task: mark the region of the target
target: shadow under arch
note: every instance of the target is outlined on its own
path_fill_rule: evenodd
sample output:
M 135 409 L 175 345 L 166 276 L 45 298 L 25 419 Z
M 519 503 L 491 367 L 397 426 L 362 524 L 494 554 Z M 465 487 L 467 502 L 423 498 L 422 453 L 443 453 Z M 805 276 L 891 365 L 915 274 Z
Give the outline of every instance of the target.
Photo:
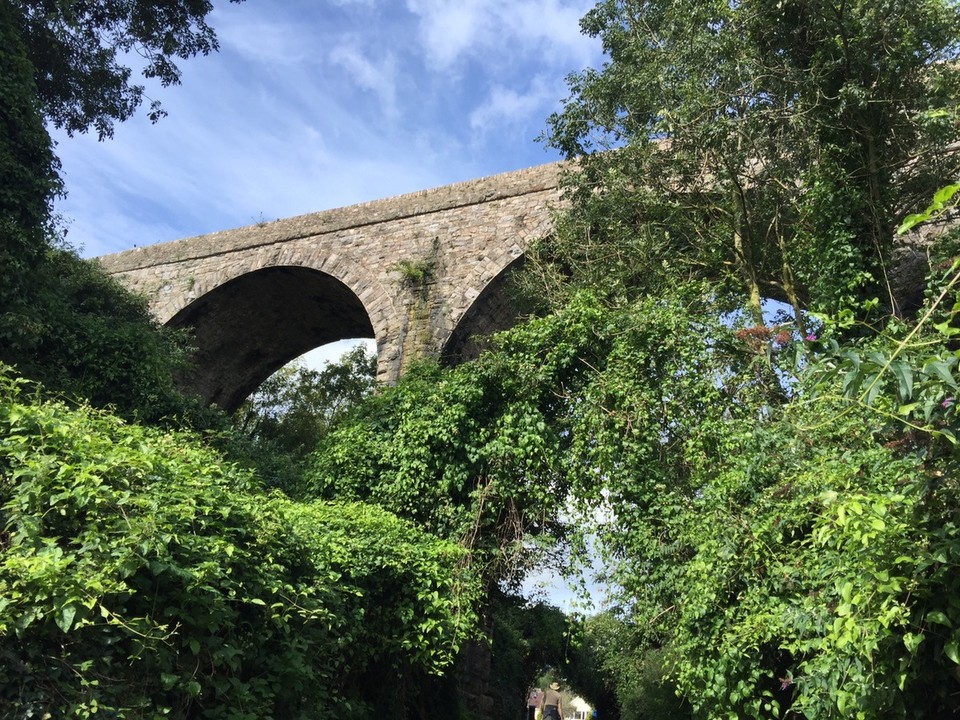
M 180 383 L 184 390 L 194 393 L 231 414 L 266 379 L 285 364 L 313 348 L 342 339 L 375 337 L 372 324 L 364 305 L 349 287 L 329 274 L 311 268 L 280 266 L 252 271 L 226 282 L 195 300 L 168 321 L 167 326 L 192 332 L 194 352 L 191 367 L 182 375 Z
M 476 358 L 483 349 L 488 346 L 488 339 L 491 334 L 513 327 L 524 314 L 524 307 L 512 290 L 511 276 L 521 268 L 526 258 L 521 254 L 490 280 L 460 319 L 443 348 L 440 356 L 442 365 L 453 365 Z

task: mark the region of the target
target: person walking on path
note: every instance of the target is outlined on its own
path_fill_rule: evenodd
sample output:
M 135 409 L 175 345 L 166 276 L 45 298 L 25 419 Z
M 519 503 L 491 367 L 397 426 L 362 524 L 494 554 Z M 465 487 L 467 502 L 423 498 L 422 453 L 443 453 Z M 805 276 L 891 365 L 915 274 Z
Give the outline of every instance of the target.
M 542 706 L 542 720 L 561 720 L 562 716 L 562 700 L 560 691 L 561 687 L 559 683 L 553 681 L 543 695 Z
M 536 720 L 536 710 L 540 707 L 541 703 L 542 694 L 539 688 L 529 689 L 527 703 L 527 720 Z

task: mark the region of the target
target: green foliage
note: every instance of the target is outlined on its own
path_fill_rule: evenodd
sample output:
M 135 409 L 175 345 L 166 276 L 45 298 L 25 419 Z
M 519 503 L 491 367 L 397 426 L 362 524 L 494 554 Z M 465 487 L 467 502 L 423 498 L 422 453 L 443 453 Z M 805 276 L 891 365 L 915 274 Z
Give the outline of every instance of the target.
M 617 611 L 585 623 L 582 644 L 563 648 L 597 698 L 615 696 L 625 717 L 841 718 L 944 717 L 957 713 L 960 615 L 956 407 L 957 268 L 933 280 L 921 319 L 859 327 L 854 313 L 880 313 L 894 223 L 956 170 L 955 154 L 940 151 L 956 134 L 958 7 L 947 0 L 749 3 L 603 0 L 583 21 L 610 54 L 606 67 L 571 76 L 572 97 L 550 123 L 549 142 L 572 157 L 602 146 L 616 150 L 582 157 L 569 178 L 572 209 L 531 257 L 526 278 L 546 314 L 498 337 L 494 350 L 449 371 L 425 364 L 342 415 L 341 398 L 352 403 L 369 391 L 358 356 L 332 374 L 282 376 L 252 401 L 247 428 L 260 453 L 304 453 L 320 438 L 306 481 L 284 487 L 309 502 L 263 492 L 256 482 L 182 434 L 145 430 L 91 410 L 25 400 L 16 381 L 3 377 L 0 410 L 0 702 L 17 714 L 225 717 L 308 716 L 332 700 L 356 718 L 408 706 L 410 683 L 446 669 L 472 625 L 476 585 L 515 587 L 537 555 L 534 536 L 549 536 L 582 554 L 593 535 L 619 593 Z M 66 130 L 108 132 L 142 100 L 117 55 L 142 44 L 161 83 L 177 81 L 170 59 L 216 48 L 205 18 L 210 5 L 86 3 L 2 5 L 4 140 L 3 232 L 10 229 L 14 303 L 5 304 L 0 354 L 54 391 L 116 405 L 128 418 L 155 419 L 184 407 L 170 389 L 181 345 L 148 323 L 145 307 L 68 253 L 52 251 L 46 226 L 56 169 L 37 112 Z M 554 651 L 554 620 L 507 604 L 493 626 L 495 665 L 517 683 Z M 768 328 L 760 311 L 764 295 L 793 304 L 794 324 Z M 954 185 L 904 227 L 952 206 Z M 828 311 L 815 339 L 804 329 L 806 307 Z M 413 263 L 396 269 L 422 287 L 430 268 Z
M 205 415 L 197 404 L 182 396 L 176 386 L 176 374 L 186 361 L 185 338 L 159 326 L 149 313 L 146 300 L 129 292 L 92 263 L 82 260 L 69 250 L 46 249 L 42 262 L 24 277 L 30 286 L 30 302 L 4 312 L 4 323 L 0 330 L 0 361 L 16 366 L 21 374 L 43 384 L 47 392 L 73 398 L 83 398 L 98 406 L 111 406 L 122 416 L 149 422 L 176 415 L 200 422 Z
M 621 316 L 577 387 L 569 387 L 573 412 L 560 465 L 569 469 L 569 483 L 586 516 L 607 518 L 596 528 L 635 639 L 608 652 L 604 671 L 615 685 L 625 714 L 651 703 L 650 715 L 674 712 L 658 687 L 674 683 L 698 717 L 863 717 L 944 717 L 955 711 L 957 589 L 950 569 L 960 548 L 953 518 L 957 510 L 954 396 L 957 355 L 948 345 L 955 308 L 938 327 L 893 325 L 885 334 L 856 344 L 785 342 L 769 333 L 735 331 L 708 320 L 718 316 L 706 298 L 700 306 L 649 300 L 602 314 L 606 322 Z M 803 371 L 783 389 L 798 353 Z M 665 662 L 665 680 L 647 675 Z
M 265 381 L 241 406 L 234 415 L 233 422 L 239 433 L 249 439 L 251 445 L 247 451 L 260 477 L 270 486 L 293 491 L 297 485 L 306 458 L 316 447 L 322 438 L 376 387 L 376 355 L 368 355 L 364 346 L 358 346 L 337 360 L 329 363 L 320 371 L 294 364 L 286 366 Z
M 31 272 L 43 259 L 53 199 L 61 188 L 51 142 L 38 111 L 32 68 L 27 58 L 27 50 L 16 31 L 14 14 L 9 4 L 0 5 L 0 267 L 3 273 L 3 281 L 0 285 L 0 332 L 9 337 L 16 328 L 16 316 L 28 303 Z
M 0 30 L 3 40 L 0 55 L 3 71 L 0 75 L 0 100 L 4 109 L 0 126 L 0 176 L 3 180 L 0 204 L 5 219 L 25 228 L 40 228 L 45 226 L 53 197 L 60 188 L 50 139 L 37 112 L 36 91 L 32 69 L 27 56 L 27 49 L 16 31 L 14 12 L 8 3 L 0 7 Z
M 562 538 L 561 507 L 569 489 L 563 468 L 558 463 L 558 451 L 570 442 L 563 423 L 572 411 L 561 389 L 579 380 L 613 328 L 598 326 L 602 310 L 593 298 L 585 296 L 562 313 L 531 322 L 514 335 L 504 335 L 502 349 L 446 371 L 428 364 L 411 370 L 398 384 L 371 397 L 356 416 L 325 438 L 316 455 L 307 494 L 373 502 L 446 536 L 455 537 L 474 550 L 474 561 L 491 564 L 489 577 L 516 581 L 527 552 L 522 543 L 525 534 L 550 532 Z
M 710 285 L 675 287 L 675 299 L 647 298 L 613 306 L 584 291 L 573 296 L 565 307 L 498 337 L 498 349 L 450 371 L 425 367 L 371 400 L 355 421 L 332 433 L 315 458 L 314 491 L 375 502 L 472 546 L 488 577 L 501 577 L 525 535 L 550 532 L 582 548 L 581 528 L 595 534 L 623 607 L 619 646 L 595 648 L 602 675 L 592 682 L 649 715 L 689 712 L 698 717 L 893 717 L 910 711 L 917 717 L 942 717 L 953 710 L 957 588 L 951 571 L 957 546 L 953 395 L 958 355 L 949 346 L 955 310 L 942 309 L 954 281 L 949 279 L 918 326 L 893 323 L 885 333 L 859 343 L 800 340 L 791 331 L 731 325 Z M 587 528 L 567 523 L 572 516 L 594 518 Z
M 131 50 L 146 58 L 145 74 L 170 85 L 179 75 L 172 60 L 216 49 L 215 36 L 203 19 L 213 7 L 207 2 L 43 2 L 0 2 L 0 284 L 0 361 L 17 366 L 22 374 L 43 383 L 47 391 L 114 407 L 125 416 L 151 421 L 170 415 L 199 417 L 205 413 L 175 390 L 173 377 L 183 358 L 182 343 L 151 320 L 145 303 L 120 288 L 102 272 L 63 247 L 61 232 L 51 215 L 53 199 L 62 192 L 57 161 L 44 121 L 72 132 L 94 127 L 102 137 L 110 134 L 113 121 L 126 119 L 141 102 L 143 87 L 129 84 L 130 70 L 121 63 Z
M 754 341 L 741 341 L 721 321 L 719 308 L 703 286 L 678 288 L 676 300 L 639 300 L 629 306 L 612 309 L 587 292 L 574 297 L 564 309 L 498 336 L 498 349 L 448 371 L 424 365 L 369 399 L 351 421 L 327 436 L 315 456 L 309 494 L 376 503 L 466 545 L 487 579 L 517 582 L 537 554 L 527 537 L 542 534 L 573 542 L 573 549 L 586 547 L 568 516 L 570 499 L 602 508 L 632 508 L 607 535 L 610 557 L 625 561 L 648 552 L 634 524 L 664 512 L 660 498 L 677 502 L 696 491 L 694 469 L 709 459 L 737 452 L 735 443 L 720 432 L 735 422 L 750 421 L 759 408 L 785 395 L 770 359 L 781 347 L 776 339 L 765 340 L 762 352 Z
M 942 278 L 932 274 L 928 286 L 928 304 L 922 317 L 913 326 L 892 318 L 882 333 L 841 344 L 831 336 L 821 342 L 817 359 L 808 372 L 812 398 L 827 397 L 841 387 L 841 396 L 846 402 L 875 411 L 875 426 L 878 431 L 896 432 L 906 426 L 917 432 L 957 442 L 949 417 L 944 411 L 953 406 L 955 394 L 958 390 L 957 378 L 958 356 L 952 345 L 952 338 L 960 332 L 955 322 L 960 308 L 955 287 L 960 279 L 960 264 L 954 261 Z M 828 334 L 838 332 L 840 324 L 826 320 L 824 329 Z
M 537 679 L 546 668 L 564 668 L 569 657 L 569 643 L 571 635 L 571 620 L 559 609 L 543 603 L 527 604 L 523 598 L 501 594 L 494 591 L 488 599 L 489 612 L 492 618 L 491 645 L 491 693 L 494 700 L 493 717 L 518 719 L 524 716 L 528 689 L 538 686 Z
M 645 717 L 651 720 L 660 717 L 652 708 L 652 693 L 633 692 L 634 684 L 632 676 L 637 664 L 631 639 L 634 634 L 631 627 L 617 618 L 614 612 L 607 610 L 578 620 L 563 668 L 563 674 L 577 694 L 584 698 L 597 710 L 598 716 L 611 720 Z M 670 691 L 670 710 L 677 710 L 678 701 Z M 684 715 L 675 711 L 670 717 L 680 719 Z
M 768 356 L 778 347 L 773 339 L 760 354 L 755 344 L 740 341 L 719 321 L 720 311 L 702 286 L 679 289 L 677 300 L 646 300 L 613 310 L 586 292 L 577 296 L 564 309 L 498 336 L 498 349 L 448 371 L 424 365 L 369 399 L 351 421 L 327 436 L 315 457 L 310 493 L 373 502 L 470 546 L 473 558 L 489 580 L 518 581 L 537 553 L 528 536 L 543 534 L 573 542 L 573 549 L 585 547 L 567 512 L 570 499 L 600 506 L 633 506 L 637 515 L 663 511 L 661 506 L 640 508 L 637 483 L 645 482 L 653 495 L 679 498 L 693 491 L 691 468 L 706 457 L 735 452 L 734 446 L 717 442 L 716 429 L 751 416 L 758 405 L 783 395 Z M 494 651 L 507 654 L 495 662 L 519 664 L 525 655 L 517 632 L 498 623 Z M 628 558 L 643 551 L 627 517 L 606 539 L 630 544 L 611 548 L 611 557 Z M 728 402 L 732 393 L 744 408 Z M 604 685 L 594 677 L 594 689 Z
M 582 639 L 571 660 L 568 671 L 571 682 L 595 703 L 600 717 L 628 720 L 678 720 L 691 717 L 691 706 L 677 695 L 675 684 L 669 679 L 668 671 L 672 666 L 669 651 L 655 648 L 644 648 L 641 631 L 630 622 L 625 621 L 612 609 L 587 618 L 583 624 Z
M 400 260 L 392 267 L 400 276 L 404 284 L 414 288 L 422 288 L 432 277 L 435 271 L 436 258 L 431 257 L 419 260 Z
M 929 221 L 955 207 L 957 202 L 956 195 L 960 188 L 960 184 L 951 184 L 939 189 L 934 196 L 932 201 L 922 213 L 908 214 L 898 228 L 897 233 L 901 235 L 921 224 Z
M 681 687 L 700 714 L 733 713 L 740 717 L 780 717 L 788 709 L 805 717 L 943 717 L 952 712 L 953 676 L 948 648 L 957 610 L 950 598 L 956 590 L 940 566 L 958 550 L 950 516 L 956 511 L 956 490 L 940 476 L 951 464 L 925 443 L 922 452 L 912 452 L 909 436 L 877 433 L 873 411 L 821 396 L 821 400 L 792 403 L 779 420 L 743 428 L 739 453 L 702 470 L 703 486 L 682 508 L 666 509 L 663 522 L 632 527 L 628 532 L 671 547 L 671 588 L 657 582 L 669 573 L 657 567 L 662 550 L 638 563 L 635 575 L 622 581 L 638 599 L 636 615 L 656 619 L 657 636 L 671 638 L 679 654 L 675 669 Z M 930 614 L 943 620 L 944 628 L 929 620 Z
M 854 367 L 837 370 L 835 353 L 806 356 L 803 383 L 785 397 L 763 354 L 748 360 L 758 350 L 752 336 L 738 361 L 734 333 L 724 342 L 722 328 L 703 323 L 694 335 L 695 310 L 687 318 L 675 304 L 650 302 L 632 307 L 633 326 L 619 326 L 603 362 L 591 357 L 591 371 L 577 390 L 564 460 L 576 498 L 610 517 L 598 530 L 638 639 L 606 668 L 616 683 L 621 702 L 635 707 L 664 697 L 648 674 L 656 649 L 666 647 L 667 672 L 700 716 L 779 717 L 788 709 L 807 717 L 845 717 L 855 708 L 861 717 L 887 717 L 912 712 L 914 717 L 941 717 L 953 711 L 955 590 L 948 568 L 960 548 L 951 518 L 957 507 L 952 436 L 955 353 L 915 335 L 910 353 L 900 337 L 881 336 L 864 355 L 883 376 L 864 399 L 848 378 Z M 772 359 L 793 360 L 781 350 Z
M 398 674 L 414 666 L 433 673 L 446 668 L 474 621 L 472 584 L 459 547 L 431 537 L 379 509 L 350 503 L 295 503 L 278 494 L 264 495 L 250 476 L 228 465 L 187 435 L 143 429 L 90 409 L 73 410 L 22 396 L 21 382 L 4 373 L 0 387 L 0 544 L 0 708 L 17 716 L 89 717 L 102 712 L 120 717 L 185 717 L 210 718 L 313 717 L 328 702 L 362 703 L 371 666 Z
M 798 0 L 733 3 L 680 0 L 603 0 L 581 21 L 585 33 L 600 39 L 610 59 L 603 67 L 574 74 L 569 79 L 571 94 L 562 111 L 551 116 L 546 141 L 578 161 L 570 175 L 571 212 L 535 257 L 544 268 L 536 275 L 540 295 L 564 297 L 562 277 L 572 277 L 575 286 L 606 288 L 612 298 L 665 292 L 684 277 L 710 278 L 720 292 L 730 288 L 747 297 L 759 321 L 761 297 L 776 296 L 795 306 L 833 312 L 872 297 L 888 297 L 887 307 L 897 309 L 883 282 L 890 266 L 891 229 L 904 213 L 957 172 L 955 154 L 941 150 L 956 139 L 960 10 L 948 0 L 826 3 Z
M 553 386 L 568 411 L 551 417 L 555 457 L 580 517 L 592 518 L 610 578 L 620 590 L 619 644 L 609 641 L 594 654 L 626 713 L 667 716 L 688 708 L 696 717 L 945 717 L 957 712 L 956 588 L 950 572 L 956 552 L 955 516 L 956 267 L 931 283 L 926 310 L 917 321 L 877 322 L 881 312 L 909 313 L 888 290 L 893 226 L 939 186 L 956 179 L 956 154 L 943 150 L 956 140 L 960 8 L 947 1 L 698 3 L 687 0 L 603 0 L 582 21 L 584 32 L 600 39 L 610 59 L 603 67 L 570 76 L 571 97 L 551 120 L 546 140 L 576 161 L 567 177 L 571 211 L 560 218 L 554 235 L 532 249 L 525 287 L 551 317 L 566 315 L 586 290 L 601 301 L 592 319 L 598 335 L 574 381 Z M 793 325 L 767 328 L 761 302 L 771 296 L 793 305 Z M 904 230 L 954 205 L 952 185 L 939 192 L 926 212 L 907 218 Z M 819 341 L 806 329 L 809 307 L 828 314 L 817 318 Z M 687 704 L 675 708 L 662 691 L 674 686 Z M 529 337 L 517 332 L 505 343 L 520 352 Z M 870 316 L 879 332 L 854 320 Z

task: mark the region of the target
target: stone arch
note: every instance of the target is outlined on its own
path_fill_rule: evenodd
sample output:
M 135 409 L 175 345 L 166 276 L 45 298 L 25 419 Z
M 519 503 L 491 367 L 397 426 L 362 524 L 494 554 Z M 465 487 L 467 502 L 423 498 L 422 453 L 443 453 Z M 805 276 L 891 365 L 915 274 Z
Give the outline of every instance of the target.
M 553 222 L 552 206 L 560 199 L 558 184 L 559 164 L 551 164 L 396 197 L 138 248 L 97 259 L 109 273 L 150 298 L 151 310 L 159 321 L 179 327 L 197 326 L 199 356 L 212 365 L 185 378 L 186 386 L 225 408 L 233 408 L 286 356 L 294 356 L 296 343 L 283 341 L 284 334 L 306 336 L 308 328 L 295 334 L 290 324 L 311 324 L 301 316 L 286 317 L 278 308 L 297 304 L 309 290 L 289 290 L 294 296 L 253 300 L 259 277 L 266 286 L 271 276 L 300 273 L 327 288 L 339 288 L 345 305 L 366 318 L 362 331 L 349 333 L 377 339 L 379 381 L 394 382 L 413 358 L 426 353 L 454 358 L 474 355 L 477 336 L 512 324 L 494 322 L 482 309 L 498 302 L 512 322 L 516 310 L 500 296 L 501 272 L 521 255 L 532 240 L 548 232 Z M 409 261 L 430 260 L 434 271 L 415 298 L 398 283 L 397 266 Z M 232 304 L 246 309 L 248 318 L 261 320 L 255 325 L 242 319 L 243 311 L 234 308 L 225 328 L 216 330 L 208 316 L 229 311 Z M 297 351 L 328 339 L 316 337 Z M 240 366 L 247 361 L 254 362 L 249 373 Z M 263 347 L 253 341 L 265 337 Z
M 332 275 L 309 267 L 280 265 L 253 270 L 228 280 L 193 300 L 170 319 L 166 325 L 180 329 L 189 329 L 193 336 L 194 362 L 181 380 L 184 387 L 231 413 L 270 375 L 289 361 L 320 345 L 348 338 L 375 338 L 375 332 L 367 309 L 353 289 Z
M 485 346 L 485 338 L 492 334 L 514 326 L 523 313 L 523 309 L 511 291 L 510 276 L 520 268 L 524 261 L 524 255 L 519 255 L 511 261 L 485 285 L 455 325 L 441 351 L 441 362 L 450 365 L 476 358 Z

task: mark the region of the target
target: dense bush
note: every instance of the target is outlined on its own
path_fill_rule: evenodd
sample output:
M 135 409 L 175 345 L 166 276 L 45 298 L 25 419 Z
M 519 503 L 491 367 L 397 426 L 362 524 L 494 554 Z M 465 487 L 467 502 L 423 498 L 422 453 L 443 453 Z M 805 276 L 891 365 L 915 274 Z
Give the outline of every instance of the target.
M 176 372 L 186 361 L 186 339 L 159 325 L 150 314 L 146 299 L 128 291 L 95 264 L 80 258 L 71 250 L 48 248 L 41 263 L 26 276 L 30 283 L 29 303 L 5 316 L 10 322 L 7 333 L 0 329 L 0 361 L 16 366 L 20 374 L 42 384 L 47 393 L 86 400 L 99 407 L 111 406 L 115 412 L 129 419 L 153 422 L 175 415 L 198 418 L 204 415 L 197 403 L 187 399 L 176 387 Z
M 315 717 L 326 702 L 364 699 L 359 682 L 368 666 L 438 670 L 446 667 L 473 623 L 470 580 L 461 569 L 463 553 L 456 545 L 434 539 L 382 510 L 350 503 L 295 503 L 278 494 L 264 495 L 250 476 L 228 465 L 188 435 L 147 430 L 85 407 L 77 410 L 23 396 L 18 381 L 7 372 L 0 381 L 0 544 L 0 715 L 80 717 L 111 711 L 117 717 L 259 718 L 264 717 Z

